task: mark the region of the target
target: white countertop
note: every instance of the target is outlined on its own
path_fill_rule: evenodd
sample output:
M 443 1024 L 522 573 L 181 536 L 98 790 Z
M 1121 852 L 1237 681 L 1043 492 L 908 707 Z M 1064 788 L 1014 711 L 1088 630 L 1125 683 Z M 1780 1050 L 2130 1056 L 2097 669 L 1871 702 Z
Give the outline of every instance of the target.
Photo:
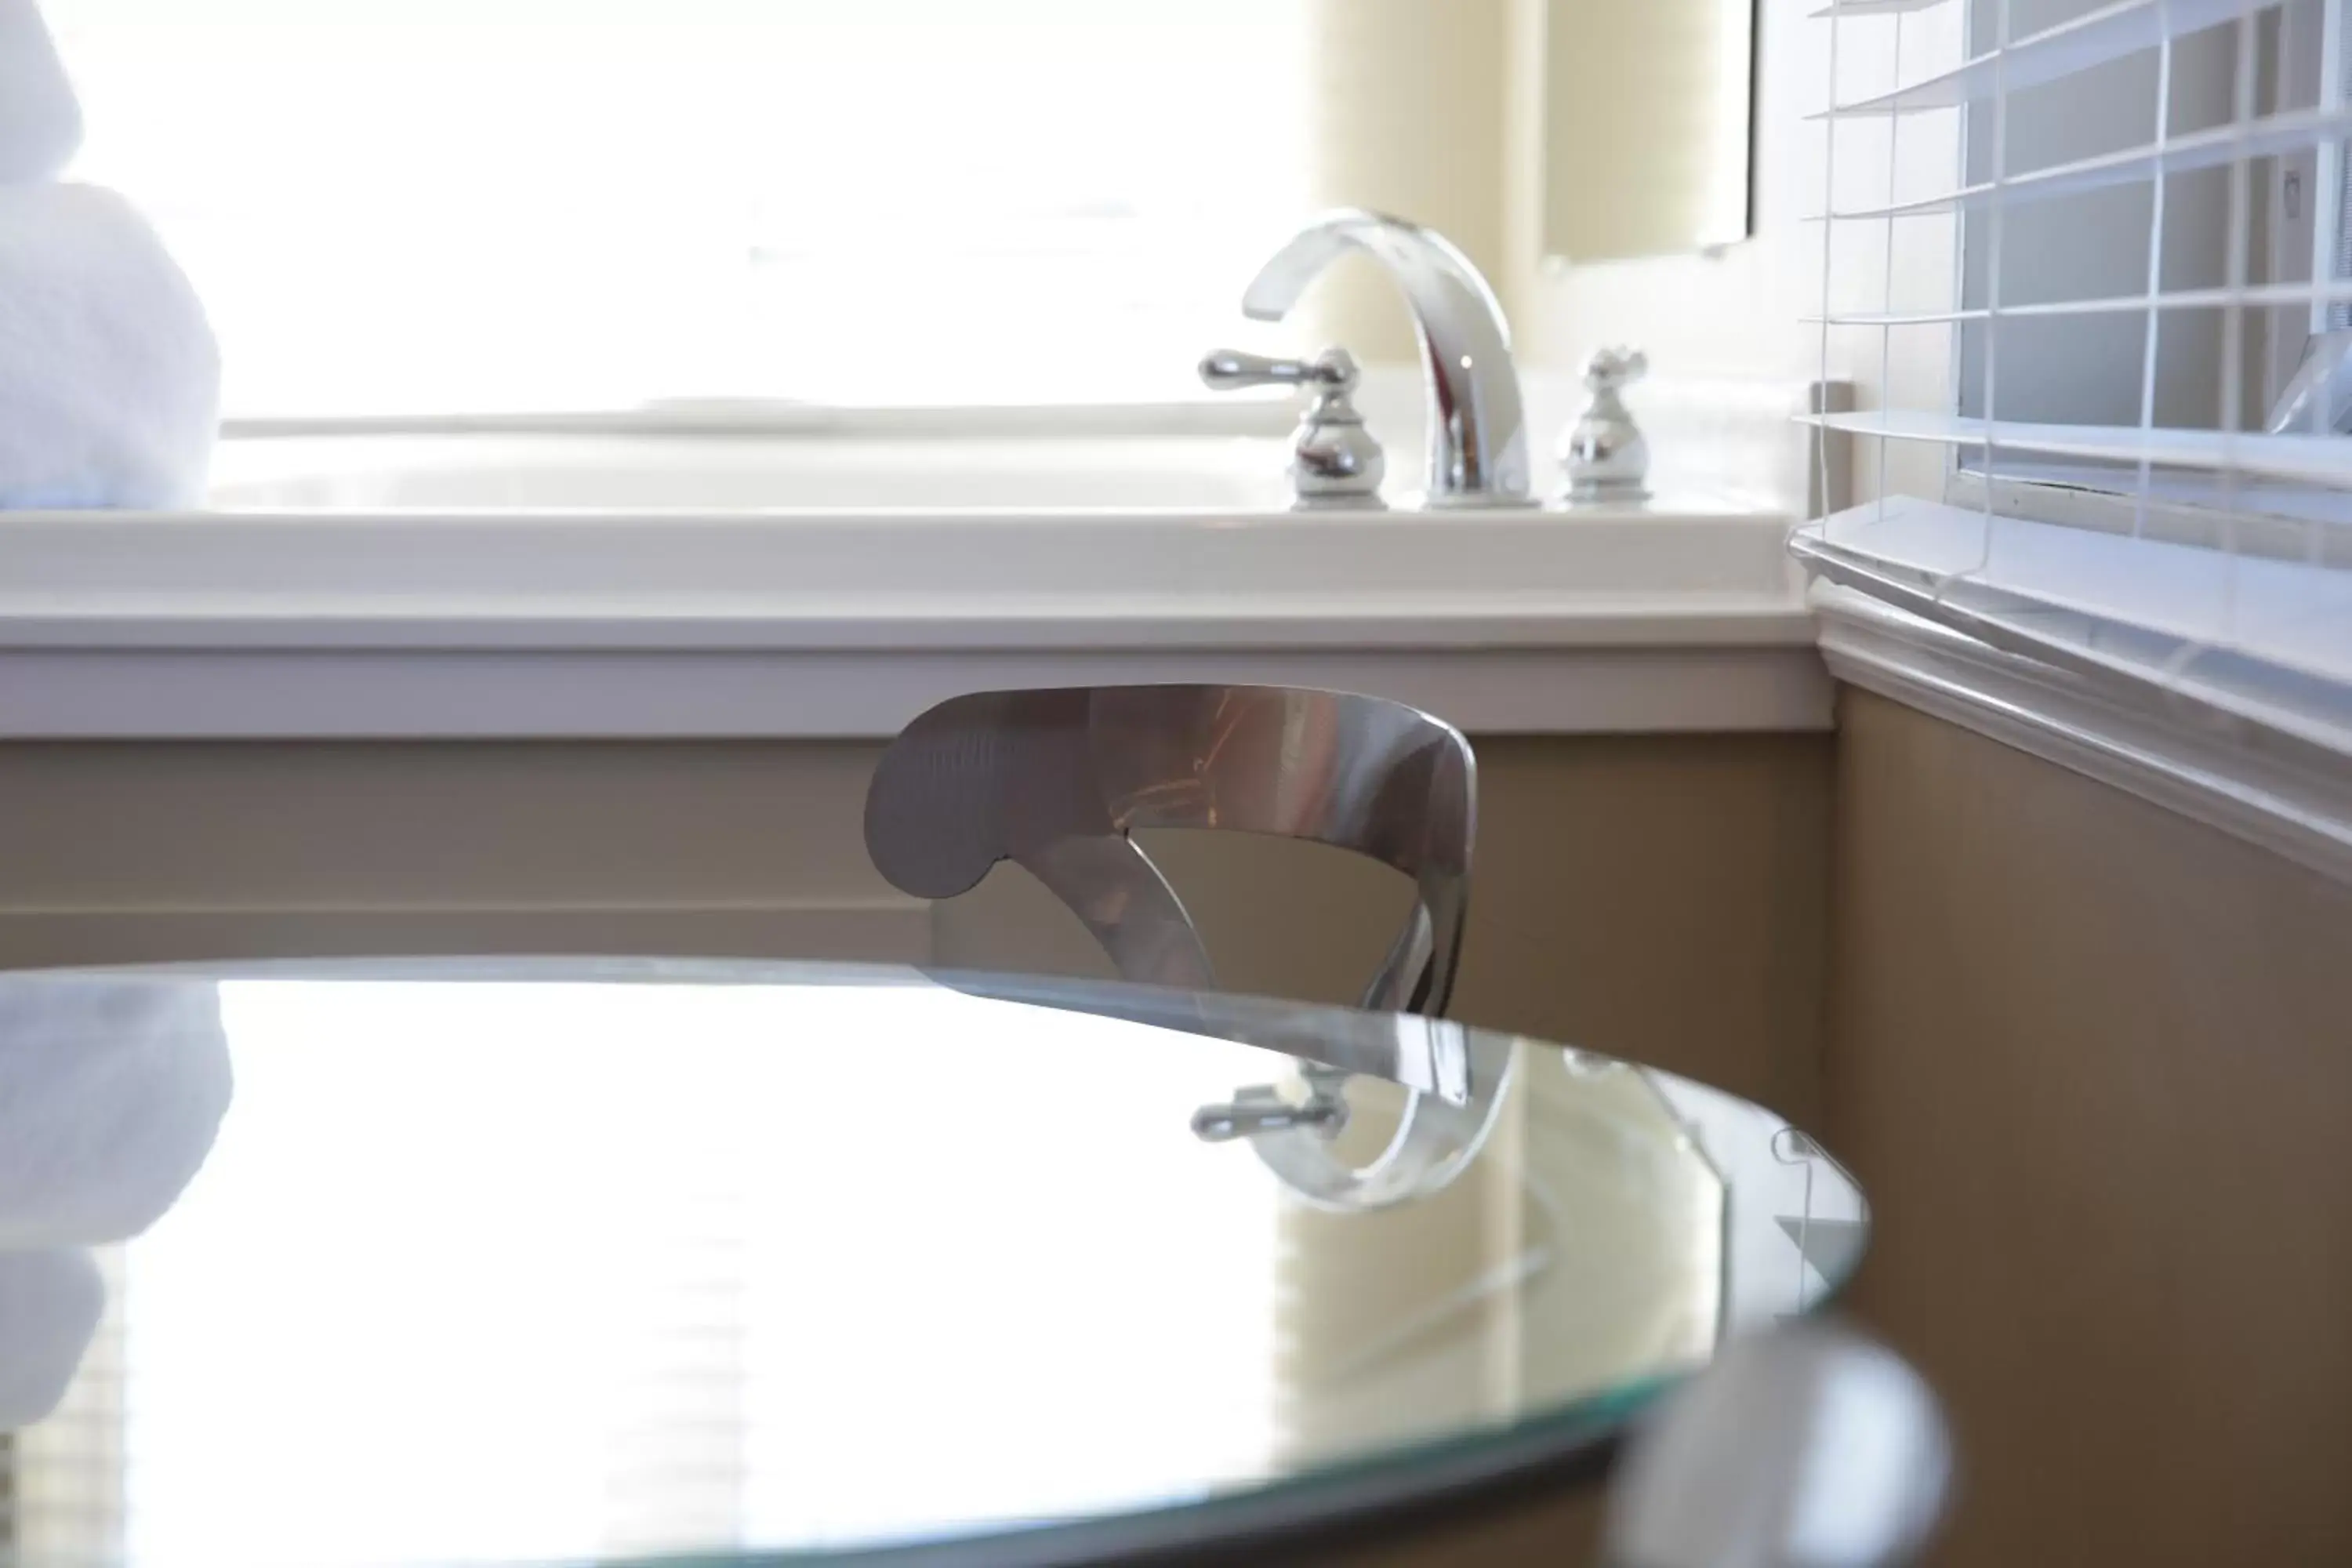
M 418 447 L 393 468 L 383 437 L 340 450 L 303 483 L 271 489 L 235 464 L 222 495 L 242 509 L 289 497 L 314 504 L 178 514 L 25 512 L 0 517 L 0 737 L 886 736 L 938 697 L 993 687 L 1158 680 L 1262 680 L 1368 690 L 1415 701 L 1473 731 L 1531 732 L 1827 729 L 1831 691 L 1778 514 L 1705 498 L 1593 511 L 1289 512 L 1257 499 L 1278 489 L 1280 444 L 1225 437 L 1166 454 L 1162 487 L 1227 484 L 1256 504 L 1235 507 L 992 506 L 853 510 L 761 506 L 765 487 L 823 494 L 828 483 L 899 498 L 938 490 L 998 500 L 1013 479 L 963 450 L 938 475 L 936 447 L 659 447 L 667 469 L 615 466 L 610 441 L 490 468 Z M 1053 472 L 1062 494 L 1153 472 L 1129 464 Z M 521 506 L 447 506 L 494 482 Z M 563 506 L 569 487 L 617 500 L 600 510 Z M 727 510 L 669 501 L 723 495 Z

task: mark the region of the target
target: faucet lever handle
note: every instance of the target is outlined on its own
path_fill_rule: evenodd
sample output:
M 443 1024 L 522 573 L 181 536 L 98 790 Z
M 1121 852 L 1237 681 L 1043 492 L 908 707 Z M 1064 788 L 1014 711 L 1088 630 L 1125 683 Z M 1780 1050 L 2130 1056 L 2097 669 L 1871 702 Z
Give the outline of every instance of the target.
M 1309 360 L 1276 358 L 1230 349 L 1214 350 L 1202 359 L 1198 369 L 1202 381 L 1213 390 L 1226 391 L 1269 384 L 1308 386 L 1323 392 L 1345 393 L 1353 389 L 1360 375 L 1354 360 L 1343 349 L 1330 348 Z
M 1351 355 L 1335 345 L 1307 360 L 1273 358 L 1234 350 L 1213 350 L 1198 367 L 1202 381 L 1214 391 L 1276 384 L 1307 387 L 1315 394 L 1296 431 L 1290 469 L 1298 507 L 1380 508 L 1379 487 L 1385 467 L 1384 455 L 1349 398 L 1360 374 Z

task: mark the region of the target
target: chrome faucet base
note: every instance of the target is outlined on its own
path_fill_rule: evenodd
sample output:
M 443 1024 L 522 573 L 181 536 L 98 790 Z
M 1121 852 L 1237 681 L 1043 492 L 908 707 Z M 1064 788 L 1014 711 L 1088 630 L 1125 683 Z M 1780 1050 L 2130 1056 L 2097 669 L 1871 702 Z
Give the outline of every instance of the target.
M 1433 490 L 1422 497 L 1423 504 L 1431 510 L 1468 510 L 1525 509 L 1535 503 L 1528 494 L 1438 492 Z

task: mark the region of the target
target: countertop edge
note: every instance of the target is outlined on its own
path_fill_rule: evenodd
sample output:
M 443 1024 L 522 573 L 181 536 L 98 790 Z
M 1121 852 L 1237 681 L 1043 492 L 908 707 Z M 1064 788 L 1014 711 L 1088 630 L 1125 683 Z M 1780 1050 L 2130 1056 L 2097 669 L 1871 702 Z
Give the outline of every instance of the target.
M 1778 514 L 1694 509 L 1569 515 L 1527 511 L 1252 516 L 1039 514 L 980 521 L 952 514 L 582 517 L 532 513 L 323 519 L 243 513 L 16 515 L 0 521 L 0 740 L 885 738 L 939 699 L 976 689 L 1158 681 L 1262 682 L 1361 691 L 1414 703 L 1478 734 L 1821 731 L 1832 727 L 1832 691 Z

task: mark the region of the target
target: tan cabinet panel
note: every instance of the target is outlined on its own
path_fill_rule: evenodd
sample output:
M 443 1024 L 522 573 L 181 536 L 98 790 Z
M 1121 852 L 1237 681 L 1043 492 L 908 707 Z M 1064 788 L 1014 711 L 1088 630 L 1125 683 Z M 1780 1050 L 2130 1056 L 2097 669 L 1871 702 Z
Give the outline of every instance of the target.
M 2352 1193 L 2342 1149 L 2352 1114 L 2352 889 L 2157 805 L 1907 708 L 1850 691 L 1843 704 L 1825 1137 L 1864 1183 L 1879 1223 L 1853 1297 L 1859 1311 L 1919 1363 L 1952 1404 L 1964 1458 L 1960 1502 L 1939 1564 L 2163 1565 L 2352 1563 Z

